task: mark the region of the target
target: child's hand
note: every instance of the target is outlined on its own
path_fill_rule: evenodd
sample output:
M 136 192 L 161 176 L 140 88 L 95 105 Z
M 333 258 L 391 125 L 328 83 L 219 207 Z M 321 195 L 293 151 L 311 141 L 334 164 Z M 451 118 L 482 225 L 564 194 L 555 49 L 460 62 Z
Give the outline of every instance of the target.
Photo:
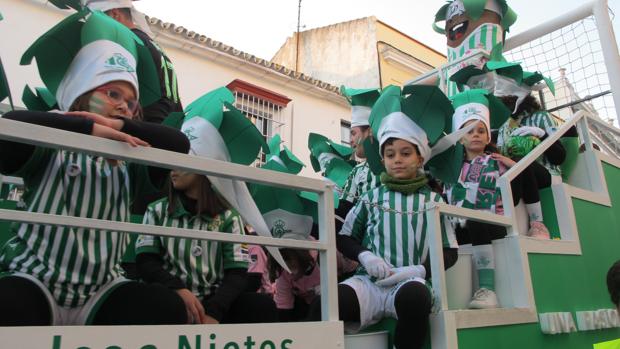
M 358 255 L 358 260 L 366 270 L 370 276 L 379 279 L 383 279 L 389 276 L 391 272 L 391 268 L 389 264 L 385 262 L 385 260 L 375 255 L 369 251 L 364 251 Z
M 70 111 L 65 113 L 65 115 L 78 117 L 91 120 L 96 124 L 108 127 L 118 131 L 121 130 L 124 125 L 124 121 L 121 119 L 109 118 L 99 114 L 90 112 L 82 111 Z
M 95 123 L 92 130 L 92 135 L 95 136 L 110 139 L 127 143 L 133 147 L 139 146 L 143 146 L 150 147 L 148 143 L 136 137 L 130 135 L 123 132 L 118 131 L 110 127 L 105 126 Z
M 208 321 L 218 321 L 206 315 L 202 303 L 198 299 L 190 290 L 186 289 L 179 289 L 175 291 L 181 297 L 185 305 L 187 313 L 188 324 L 192 324 L 199 323 L 197 324 L 213 323 Z
M 492 153 L 491 156 L 491 158 L 501 163 L 508 168 L 509 168 L 513 167 L 516 163 L 515 161 L 505 156 L 498 153 Z
M 425 278 L 426 274 L 426 268 L 422 265 L 414 265 L 410 266 L 395 268 L 392 269 L 392 275 L 382 280 L 376 281 L 376 285 L 383 287 L 389 287 L 397 284 L 402 281 L 415 277 Z

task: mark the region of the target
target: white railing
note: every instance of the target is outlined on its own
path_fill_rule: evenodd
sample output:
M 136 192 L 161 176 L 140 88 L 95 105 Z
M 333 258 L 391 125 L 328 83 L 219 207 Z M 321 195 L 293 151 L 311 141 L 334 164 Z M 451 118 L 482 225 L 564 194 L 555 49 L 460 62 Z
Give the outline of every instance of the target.
M 244 180 L 272 186 L 303 190 L 318 193 L 319 241 L 315 242 L 242 235 L 234 235 L 216 232 L 160 227 L 122 222 L 90 219 L 58 215 L 7 210 L 0 210 L 0 220 L 98 229 L 120 231 L 136 234 L 146 234 L 228 242 L 246 243 L 270 246 L 318 250 L 320 255 L 322 319 L 326 321 L 338 321 L 337 290 L 337 281 L 335 272 L 336 268 L 335 234 L 333 222 L 333 191 L 323 181 L 198 157 L 175 153 L 158 149 L 141 147 L 133 148 L 124 143 L 30 124 L 25 127 L 21 122 L 0 118 L 0 139 L 59 149 L 80 152 L 137 163 L 171 169 L 178 169 L 199 174 Z

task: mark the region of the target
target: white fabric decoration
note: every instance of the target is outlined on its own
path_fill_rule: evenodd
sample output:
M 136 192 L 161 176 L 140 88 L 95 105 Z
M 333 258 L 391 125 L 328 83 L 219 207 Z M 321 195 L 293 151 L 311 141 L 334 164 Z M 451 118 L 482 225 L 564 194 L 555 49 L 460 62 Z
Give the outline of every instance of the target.
M 361 106 L 352 106 L 351 109 L 352 110 L 351 127 L 369 126 L 369 119 L 371 111 L 371 107 Z

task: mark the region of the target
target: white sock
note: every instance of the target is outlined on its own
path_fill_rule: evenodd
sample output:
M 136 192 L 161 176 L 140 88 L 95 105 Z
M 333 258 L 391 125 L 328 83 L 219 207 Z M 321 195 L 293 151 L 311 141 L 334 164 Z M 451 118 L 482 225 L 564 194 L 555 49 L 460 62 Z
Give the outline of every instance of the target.
M 533 221 L 537 221 L 541 222 L 543 221 L 543 217 L 541 203 L 539 202 L 538 202 L 530 204 L 526 204 L 526 211 L 527 211 L 530 222 Z

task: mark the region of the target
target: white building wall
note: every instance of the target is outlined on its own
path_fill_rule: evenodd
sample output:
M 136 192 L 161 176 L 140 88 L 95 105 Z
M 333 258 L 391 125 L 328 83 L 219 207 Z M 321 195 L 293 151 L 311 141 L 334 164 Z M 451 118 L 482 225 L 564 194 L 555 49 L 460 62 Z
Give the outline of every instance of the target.
M 340 119 L 350 120 L 350 110 L 345 100 L 334 93 L 259 66 L 221 52 L 206 49 L 191 42 L 184 42 L 182 36 L 173 34 L 154 27 L 156 34 L 155 38 L 163 47 L 173 62 L 177 74 L 181 99 L 185 106 L 208 91 L 228 84 L 235 79 L 239 79 L 286 96 L 292 100 L 282 112 L 283 124 L 280 128 L 276 122 L 274 133 L 280 133 L 284 142 L 307 166 L 300 175 L 318 177 L 310 166 L 307 138 L 310 132 L 316 132 L 336 141 L 340 141 Z M 35 66 L 19 66 L 20 57 L 34 40 L 61 20 L 63 16 L 73 12 L 59 10 L 41 0 L 0 0 L 0 11 L 6 19 L 0 22 L 0 37 L 4 38 L 0 43 L 0 55 L 5 67 L 15 102 L 22 107 L 21 94 L 26 83 L 32 87 L 43 86 Z

